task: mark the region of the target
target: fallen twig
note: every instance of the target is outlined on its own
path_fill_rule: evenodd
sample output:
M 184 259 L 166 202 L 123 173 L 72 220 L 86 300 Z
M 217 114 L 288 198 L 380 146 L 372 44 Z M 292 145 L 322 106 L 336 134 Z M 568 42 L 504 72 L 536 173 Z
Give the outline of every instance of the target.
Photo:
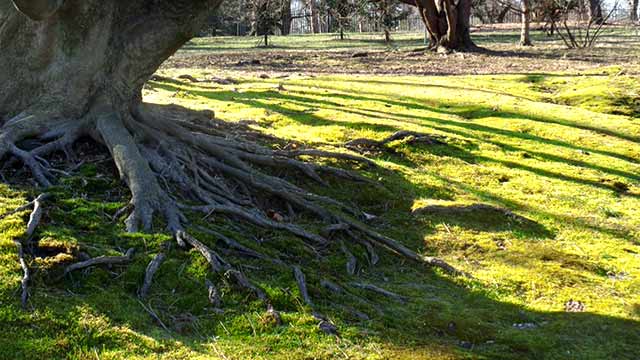
M 408 298 L 397 294 L 379 287 L 371 284 L 367 284 L 352 282 L 351 285 L 355 287 L 367 290 L 378 293 L 382 295 L 404 303 L 408 301 Z
M 170 333 L 171 332 L 167 327 L 156 313 L 151 308 L 146 306 L 142 301 L 138 300 L 139 304 L 143 307 L 143 309 L 149 313 L 153 319 L 157 321 L 162 328 L 166 331 Z

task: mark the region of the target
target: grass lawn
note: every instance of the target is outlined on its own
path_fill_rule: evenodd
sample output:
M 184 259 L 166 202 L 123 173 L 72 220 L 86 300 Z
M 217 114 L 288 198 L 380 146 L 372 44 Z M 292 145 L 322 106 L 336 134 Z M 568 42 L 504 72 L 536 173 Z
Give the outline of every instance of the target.
M 640 79 L 620 66 L 591 66 L 576 73 L 545 72 L 434 76 L 421 75 L 290 73 L 265 63 L 253 71 L 187 61 L 190 52 L 204 52 L 208 55 L 251 47 L 250 40 L 224 39 L 225 44 L 208 45 L 219 40 L 196 40 L 159 72 L 163 77 L 149 83 L 144 93 L 147 102 L 179 104 L 194 109 L 212 109 L 220 119 L 243 123 L 284 140 L 336 151 L 347 151 L 342 144 L 355 138 L 381 139 L 401 129 L 443 136 L 445 145 L 413 145 L 400 141 L 389 144 L 383 151 L 367 154 L 380 168 L 358 170 L 381 182 L 381 188 L 331 179 L 326 189 L 299 179 L 302 186 L 356 205 L 377 217 L 370 226 L 424 254 L 438 256 L 473 275 L 473 279 L 456 278 L 402 260 L 382 250 L 376 267 L 359 255 L 356 276 L 348 276 L 339 246 L 324 260 L 310 258 L 303 248 L 298 249 L 314 300 L 340 329 L 340 339 L 322 334 L 300 297 L 291 270 L 243 258 L 245 273 L 264 288 L 282 314 L 284 325 L 277 326 L 267 320 L 262 303 L 230 288 L 223 288 L 224 314 L 211 310 L 203 282 L 210 275 L 207 263 L 194 251 L 171 250 L 159 271 L 149 299 L 141 304 L 136 297 L 147 263 L 169 237 L 162 234 L 125 234 L 121 221 L 112 221 L 113 214 L 128 201 L 128 195 L 103 154 L 87 148 L 95 162 L 82 165 L 55 187 L 38 235 L 43 245 L 62 250 L 56 257 L 35 260 L 31 313 L 20 310 L 18 291 L 21 273 L 13 240 L 23 234 L 28 215 L 27 211 L 0 220 L 0 358 L 149 359 L 325 359 L 638 359 L 640 350 Z M 215 218 L 212 225 L 247 246 L 258 246 L 256 240 L 272 243 L 266 251 L 276 255 L 278 248 L 300 247 L 297 240 L 284 233 L 263 230 Z M 68 254 L 82 250 L 93 256 L 119 253 L 131 247 L 137 249 L 133 263 L 125 267 L 97 268 L 60 279 L 60 264 L 70 260 Z M 316 285 L 328 274 L 344 283 L 358 281 L 373 284 L 410 298 L 406 304 L 368 293 L 370 301 L 358 302 L 347 296 L 331 298 Z M 22 181 L 0 187 L 0 215 L 21 205 L 39 191 Z M 225 76 L 233 77 L 238 83 L 225 85 L 207 81 L 194 83 L 178 78 L 185 73 L 202 80 Z M 585 304 L 584 312 L 565 312 L 565 303 L 571 299 Z M 159 327 L 148 312 L 157 314 L 169 330 Z M 369 49 L 364 39 L 351 49 Z M 200 233 L 200 238 L 214 247 L 214 240 Z M 308 220 L 307 228 L 314 229 L 320 225 Z M 281 56 L 288 56 L 290 49 L 279 49 Z M 321 40 L 311 47 L 325 48 Z M 204 220 L 193 216 L 194 225 Z M 245 56 L 260 56 L 260 50 Z

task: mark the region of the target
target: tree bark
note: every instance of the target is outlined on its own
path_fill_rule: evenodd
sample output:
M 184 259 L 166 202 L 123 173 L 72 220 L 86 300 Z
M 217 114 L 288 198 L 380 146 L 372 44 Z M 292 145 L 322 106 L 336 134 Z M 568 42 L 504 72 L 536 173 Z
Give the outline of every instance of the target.
M 310 10 L 311 18 L 311 31 L 314 35 L 321 32 L 320 27 L 320 17 L 316 0 L 308 0 L 308 6 Z
M 477 50 L 478 48 L 471 39 L 470 34 L 470 26 L 471 0 L 416 0 L 415 4 L 427 29 L 431 43 L 430 48 L 437 49 L 468 51 Z M 411 1 L 402 1 L 405 3 L 411 4 Z
M 531 17 L 530 0 L 521 0 L 521 25 L 520 46 L 532 46 L 530 38 L 530 25 Z
M 96 107 L 108 104 L 121 108 L 133 109 L 141 100 L 141 89 L 146 81 L 166 59 L 196 34 L 207 15 L 207 8 L 216 6 L 221 0 L 201 0 L 197 1 L 177 0 L 152 1 L 146 0 L 112 1 L 90 0 L 50 0 L 61 5 L 56 9 L 45 7 L 39 9 L 29 8 L 24 12 L 19 12 L 10 0 L 0 0 L 0 68 L 15 70 L 0 72 L 0 82 L 3 88 L 0 94 L 0 120 L 7 121 L 21 114 L 38 114 L 51 117 L 83 118 Z
M 283 0 L 282 6 L 281 19 L 280 25 L 281 35 L 289 35 L 291 30 L 292 17 L 291 8 L 291 0 Z
M 601 24 L 604 22 L 604 18 L 601 5 L 601 0 L 589 0 L 589 21 L 594 24 Z
M 511 9 L 511 7 L 510 6 L 506 6 L 500 11 L 496 18 L 496 23 L 504 23 L 506 16 L 509 12 Z
M 629 0 L 629 6 L 630 16 L 630 20 L 633 22 L 637 22 L 638 20 L 638 12 L 639 0 Z

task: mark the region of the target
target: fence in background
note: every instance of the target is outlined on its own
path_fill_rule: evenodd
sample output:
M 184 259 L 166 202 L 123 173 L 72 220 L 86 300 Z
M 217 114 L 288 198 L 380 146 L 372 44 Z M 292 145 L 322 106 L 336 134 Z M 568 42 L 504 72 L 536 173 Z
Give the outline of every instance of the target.
M 348 32 L 378 32 L 382 30 L 379 22 L 373 19 L 355 16 L 345 30 Z M 424 26 L 420 17 L 414 10 L 408 17 L 397 22 L 396 26 L 392 29 L 393 31 L 412 32 L 424 31 Z M 296 34 L 300 34 L 311 33 L 310 15 L 301 12 L 294 15 L 292 22 L 291 33 Z M 624 8 L 615 8 L 609 19 L 609 23 L 622 23 L 628 21 L 630 17 L 629 11 Z M 502 24 L 516 24 L 521 22 L 521 15 L 516 11 L 508 11 L 503 18 Z M 576 11 L 569 16 L 569 21 L 587 20 L 587 16 L 585 12 Z M 479 17 L 472 13 L 470 20 L 471 26 L 478 26 L 488 24 Z M 322 19 L 321 21 L 327 29 L 334 28 L 331 19 Z M 611 9 L 603 8 L 603 14 L 608 14 Z

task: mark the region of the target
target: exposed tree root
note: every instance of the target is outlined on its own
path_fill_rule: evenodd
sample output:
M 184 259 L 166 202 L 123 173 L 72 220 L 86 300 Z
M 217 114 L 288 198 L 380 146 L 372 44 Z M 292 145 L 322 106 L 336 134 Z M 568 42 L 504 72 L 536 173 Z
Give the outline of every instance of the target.
M 352 286 L 363 289 L 371 291 L 404 303 L 408 301 L 408 298 L 405 297 L 371 284 L 365 284 L 359 283 L 353 282 L 355 283 L 351 283 Z
M 42 207 L 42 203 L 48 196 L 48 194 L 40 194 L 37 198 L 33 200 L 33 210 L 30 215 L 25 234 L 25 240 L 27 243 L 30 242 L 36 229 L 40 222 L 42 215 L 43 208 Z
M 21 301 L 22 307 L 25 311 L 27 308 L 28 301 L 29 295 L 29 282 L 31 278 L 30 271 L 25 259 L 25 254 L 24 247 L 21 241 L 16 243 L 18 250 L 18 255 L 20 266 L 23 272 L 23 275 L 21 281 Z
M 218 290 L 215 286 L 211 281 L 207 279 L 205 283 L 207 289 L 209 302 L 216 308 L 220 308 L 222 304 L 221 300 L 221 296 Z
M 107 106 L 96 108 L 79 121 L 73 122 L 56 118 L 21 116 L 7 122 L 0 130 L 0 157 L 22 161 L 40 184 L 48 187 L 54 180 L 50 173 L 59 172 L 42 157 L 53 152 L 62 152 L 73 159 L 72 145 L 82 136 L 89 136 L 107 147 L 122 179 L 131 191 L 131 204 L 116 214 L 115 219 L 129 210 L 125 223 L 128 231 L 151 230 L 156 216 L 163 218 L 167 227 L 181 247 L 193 247 L 207 260 L 213 273 L 223 275 L 228 280 L 249 291 L 266 304 L 268 312 L 279 322 L 279 316 L 264 291 L 256 286 L 214 249 L 186 232 L 187 213 L 202 212 L 206 221 L 216 214 L 249 223 L 259 227 L 288 232 L 301 239 L 301 244 L 319 258 L 324 250 L 338 245 L 347 256 L 347 274 L 356 274 L 357 260 L 345 242 L 362 246 L 372 266 L 380 260 L 375 248 L 385 248 L 398 255 L 455 275 L 464 274 L 442 260 L 423 256 L 394 240 L 376 232 L 361 222 L 371 216 L 336 200 L 312 193 L 293 183 L 273 174 L 297 173 L 321 185 L 327 185 L 321 174 L 362 182 L 366 186 L 375 182 L 357 173 L 328 165 L 305 162 L 306 157 L 333 159 L 375 166 L 371 160 L 358 155 L 306 149 L 274 150 L 256 143 L 257 135 L 248 129 L 213 119 L 210 112 L 195 116 L 172 107 L 140 105 L 132 112 L 118 112 Z M 286 267 L 293 266 L 291 262 L 269 256 L 234 240 L 209 227 L 197 227 L 198 231 L 213 237 L 224 245 L 224 251 Z M 354 140 L 347 146 L 358 151 L 383 147 L 391 141 L 407 139 L 411 142 L 442 143 L 437 137 L 413 132 L 399 132 L 382 141 Z M 70 265 L 64 270 L 64 274 L 96 265 L 125 264 L 131 260 L 131 252 L 123 256 L 102 256 Z M 150 291 L 152 280 L 165 256 L 160 252 L 148 265 L 139 296 L 144 299 Z M 301 214 L 316 218 L 328 224 L 320 234 L 306 230 L 292 221 Z M 306 303 L 313 307 L 302 268 L 294 265 L 294 276 Z M 215 308 L 221 306 L 221 295 L 210 280 L 206 285 L 210 301 Z M 40 218 L 40 199 L 33 202 L 35 208 L 27 232 L 31 235 Z M 319 315 L 326 332 L 335 333 L 331 323 Z M 34 146 L 20 148 L 24 140 L 34 140 Z M 336 291 L 341 287 L 326 282 L 322 285 Z M 393 297 L 388 293 L 366 288 Z
M 7 213 L 0 216 L 0 220 L 11 215 L 28 209 L 33 206 L 27 225 L 27 228 L 23 237 L 15 242 L 18 254 L 18 259 L 23 275 L 21 281 L 21 304 L 23 309 L 27 309 L 29 294 L 29 283 L 31 279 L 31 272 L 27 263 L 26 256 L 27 251 L 25 247 L 29 248 L 33 236 L 42 216 L 42 202 L 46 200 L 49 196 L 49 194 L 44 193 L 35 198 L 34 200 Z
M 304 302 L 311 307 L 315 306 L 308 292 L 306 284 L 306 279 L 304 274 L 299 266 L 294 266 L 293 269 L 295 278 L 300 292 Z
M 142 299 L 146 298 L 152 284 L 153 278 L 161 265 L 165 258 L 165 253 L 158 253 L 149 263 L 147 267 L 145 272 L 145 276 L 143 284 L 139 293 L 139 297 Z
M 312 315 L 319 321 L 318 328 L 325 333 L 329 335 L 338 335 L 338 331 L 336 326 L 332 322 L 319 312 L 315 310 L 315 306 L 313 301 L 310 296 L 307 287 L 306 278 L 300 267 L 294 266 L 293 268 L 294 276 L 303 300 L 307 305 L 313 309 Z
M 340 245 L 342 251 L 347 259 L 346 266 L 347 273 L 350 275 L 354 275 L 356 270 L 357 263 L 357 259 L 356 258 L 349 250 L 344 243 L 345 242 L 341 242 Z
M 101 256 L 93 258 L 83 261 L 72 264 L 66 267 L 63 275 L 65 276 L 71 272 L 95 266 L 104 265 L 121 265 L 129 263 L 131 260 L 134 251 L 133 247 L 126 252 L 125 256 Z
M 138 300 L 138 302 L 142 307 L 163 329 L 169 333 L 171 332 L 167 326 L 166 326 L 162 320 L 153 309 L 149 306 L 145 305 L 142 301 Z
M 26 204 L 19 207 L 0 216 L 0 220 L 12 215 L 26 210 L 30 208 L 36 204 L 38 204 L 37 207 L 40 208 L 43 201 L 47 199 L 50 195 L 45 193 L 46 194 L 41 194 L 35 199 Z M 31 218 L 34 218 L 33 212 L 31 212 L 29 223 L 33 223 L 37 225 L 37 222 L 33 222 Z M 31 232 L 28 229 L 25 233 L 30 235 Z M 31 228 L 28 224 L 27 229 Z M 40 216 L 38 214 L 38 219 Z

